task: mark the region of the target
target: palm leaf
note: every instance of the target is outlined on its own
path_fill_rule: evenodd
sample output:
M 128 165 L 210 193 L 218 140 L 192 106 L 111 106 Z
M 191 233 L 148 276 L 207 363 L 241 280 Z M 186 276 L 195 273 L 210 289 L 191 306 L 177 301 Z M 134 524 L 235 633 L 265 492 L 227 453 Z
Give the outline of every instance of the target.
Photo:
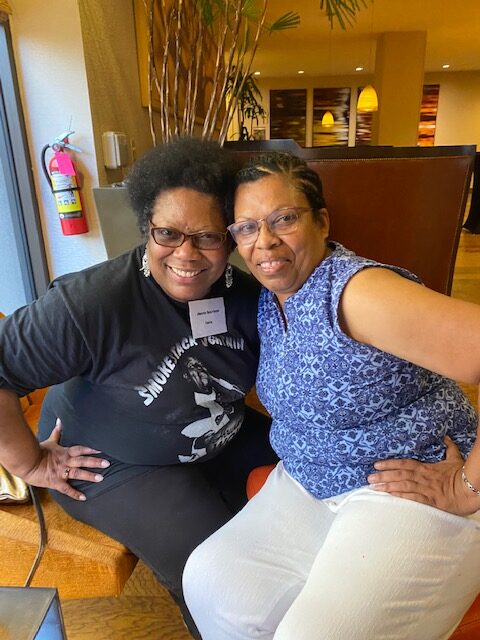
M 215 2 L 212 3 L 212 0 L 195 0 L 196 5 L 198 9 L 203 21 L 206 26 L 211 26 L 214 21 L 214 14 L 213 5 L 217 3 Z
M 227 11 L 233 10 L 233 5 L 231 8 L 229 0 L 194 0 L 205 25 L 210 28 L 215 24 L 218 14 Z M 290 11 L 275 19 L 273 23 L 264 25 L 264 30 L 269 33 L 285 30 L 298 27 L 300 23 L 300 16 L 298 12 Z M 242 7 L 241 13 L 247 22 L 258 23 L 262 16 L 262 11 L 257 0 L 244 0 Z
M 256 0 L 245 0 L 243 4 L 242 11 L 242 15 L 251 20 L 256 20 L 260 19 L 262 13 L 260 8 Z
M 300 16 L 298 12 L 290 11 L 276 19 L 272 24 L 267 25 L 267 30 L 271 33 L 275 31 L 279 31 L 298 27 L 300 23 Z
M 335 18 L 343 30 L 347 30 L 347 25 L 351 26 L 355 23 L 356 15 L 361 9 L 362 7 L 367 8 L 367 0 L 320 0 L 320 9 L 325 11 L 330 23 L 332 29 L 333 27 Z

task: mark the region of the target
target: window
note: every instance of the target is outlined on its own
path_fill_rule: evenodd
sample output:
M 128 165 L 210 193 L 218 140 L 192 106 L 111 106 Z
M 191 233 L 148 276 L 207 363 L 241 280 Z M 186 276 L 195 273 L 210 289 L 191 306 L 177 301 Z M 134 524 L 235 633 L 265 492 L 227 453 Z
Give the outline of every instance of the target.
M 17 81 L 14 64 L 8 23 L 2 23 L 0 27 L 0 220 L 0 310 L 7 314 L 19 307 L 31 301 L 44 292 L 48 283 L 48 273 L 35 193 L 33 183 Z

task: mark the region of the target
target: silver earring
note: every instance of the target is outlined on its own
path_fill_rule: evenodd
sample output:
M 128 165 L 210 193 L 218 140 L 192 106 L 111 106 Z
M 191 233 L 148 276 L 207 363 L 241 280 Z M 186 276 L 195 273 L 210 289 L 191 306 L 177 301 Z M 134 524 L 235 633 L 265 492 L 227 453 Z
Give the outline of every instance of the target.
M 227 289 L 228 289 L 232 286 L 233 282 L 233 271 L 232 266 L 231 264 L 227 264 L 227 266 L 225 270 L 225 284 Z
M 146 278 L 150 276 L 150 270 L 148 262 L 147 252 L 145 248 L 145 251 L 142 258 L 142 265 L 140 269 L 143 273 L 143 274 Z

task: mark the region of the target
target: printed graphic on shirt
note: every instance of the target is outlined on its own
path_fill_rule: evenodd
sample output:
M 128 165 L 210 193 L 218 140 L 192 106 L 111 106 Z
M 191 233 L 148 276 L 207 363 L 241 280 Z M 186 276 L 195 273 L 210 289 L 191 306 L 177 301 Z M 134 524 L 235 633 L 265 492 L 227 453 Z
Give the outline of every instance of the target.
M 180 462 L 192 462 L 212 452 L 217 448 L 221 448 L 234 437 L 241 425 L 243 416 L 241 412 L 235 413 L 233 402 L 243 397 L 242 390 L 236 386 L 223 379 L 212 376 L 202 362 L 193 357 L 189 357 L 186 362 L 186 372 L 183 377 L 194 384 L 194 398 L 197 405 L 205 408 L 210 412 L 210 416 L 193 422 L 188 425 L 182 430 L 182 434 L 192 439 L 191 454 L 178 456 Z
M 245 347 L 245 343 L 243 338 L 237 338 L 227 335 L 216 335 L 202 338 L 197 340 L 190 336 L 183 338 L 176 343 L 153 371 L 144 385 L 134 387 L 134 389 L 143 400 L 145 406 L 151 405 L 154 401 L 163 391 L 171 375 L 181 358 L 189 349 L 200 345 L 205 347 L 217 345 L 226 347 L 233 350 L 244 351 Z

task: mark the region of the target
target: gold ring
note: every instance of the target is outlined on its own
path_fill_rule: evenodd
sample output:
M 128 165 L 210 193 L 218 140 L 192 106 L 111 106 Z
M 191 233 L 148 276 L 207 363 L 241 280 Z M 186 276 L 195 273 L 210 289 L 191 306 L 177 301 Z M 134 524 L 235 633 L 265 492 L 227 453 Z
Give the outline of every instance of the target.
M 66 466 L 63 472 L 63 477 L 64 479 L 68 479 L 69 477 L 70 467 Z

